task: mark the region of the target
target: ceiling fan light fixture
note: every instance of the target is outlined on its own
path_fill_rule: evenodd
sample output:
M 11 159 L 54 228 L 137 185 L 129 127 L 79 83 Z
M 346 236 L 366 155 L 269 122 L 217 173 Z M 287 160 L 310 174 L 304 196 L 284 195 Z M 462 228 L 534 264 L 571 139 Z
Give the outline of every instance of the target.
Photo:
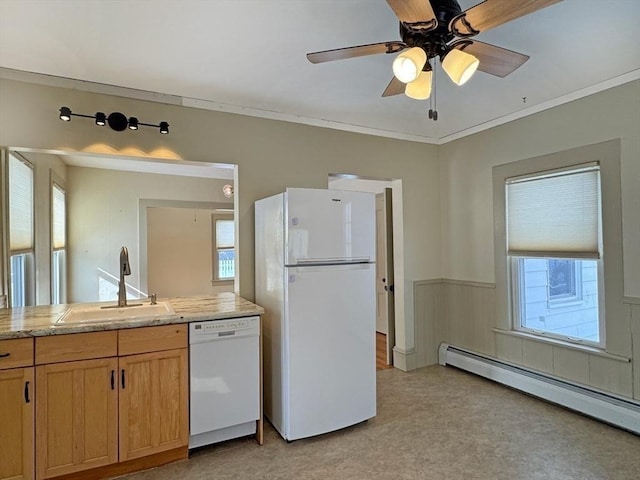
M 414 47 L 400 53 L 393 62 L 393 72 L 396 78 L 404 83 L 409 83 L 417 79 L 423 68 L 427 60 L 426 52 L 421 47 Z
M 443 69 L 454 83 L 460 86 L 467 82 L 470 79 L 477 69 L 479 65 L 479 61 L 475 56 L 454 48 L 447 53 L 442 61 L 442 65 Z
M 428 99 L 431 93 L 432 85 L 432 71 L 421 71 L 417 79 L 407 84 L 405 88 L 405 95 L 413 99 L 420 100 L 424 100 Z

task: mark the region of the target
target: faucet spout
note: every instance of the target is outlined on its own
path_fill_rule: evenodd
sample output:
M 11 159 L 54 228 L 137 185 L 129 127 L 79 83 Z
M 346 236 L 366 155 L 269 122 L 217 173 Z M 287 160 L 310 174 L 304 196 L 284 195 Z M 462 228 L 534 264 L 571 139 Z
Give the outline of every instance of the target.
M 118 307 L 127 307 L 126 288 L 124 277 L 126 275 L 130 275 L 131 273 L 130 267 L 127 247 L 123 246 L 120 252 L 120 276 L 119 280 L 118 301 Z

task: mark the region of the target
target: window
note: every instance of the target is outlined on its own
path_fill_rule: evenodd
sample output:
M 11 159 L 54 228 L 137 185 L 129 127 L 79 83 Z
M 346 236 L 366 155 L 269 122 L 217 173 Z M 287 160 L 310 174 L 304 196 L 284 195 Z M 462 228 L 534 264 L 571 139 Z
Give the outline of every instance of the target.
M 230 281 L 235 279 L 235 225 L 232 215 L 226 215 L 212 214 L 213 235 L 215 243 L 213 255 L 213 281 Z
M 505 179 L 506 199 L 506 243 L 512 287 L 510 296 L 513 324 L 516 330 L 599 346 L 604 345 L 604 324 L 599 301 L 603 289 L 601 257 L 600 184 L 599 168 L 597 163 L 509 178 Z
M 66 197 L 65 190 L 57 183 L 53 183 L 51 191 L 52 198 L 51 203 L 52 207 L 51 212 L 52 217 L 51 222 L 52 227 L 51 278 L 51 304 L 57 304 L 66 303 L 66 292 L 65 290 L 66 280 Z
M 547 262 L 547 295 L 550 302 L 564 302 L 572 300 L 581 300 L 580 275 L 581 270 L 580 265 L 577 261 L 564 259 L 549 259 Z
M 10 307 L 20 307 L 34 304 L 35 298 L 34 274 L 33 270 L 34 244 L 34 176 L 33 167 L 23 159 L 11 154 L 9 158 L 9 231 Z

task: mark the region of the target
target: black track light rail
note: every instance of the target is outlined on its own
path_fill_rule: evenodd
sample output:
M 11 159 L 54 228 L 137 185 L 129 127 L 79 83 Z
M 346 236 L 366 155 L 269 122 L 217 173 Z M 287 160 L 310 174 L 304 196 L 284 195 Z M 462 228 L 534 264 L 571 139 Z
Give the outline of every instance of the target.
M 107 116 L 102 112 L 98 112 L 94 115 L 81 114 L 77 113 L 73 113 L 69 107 L 64 106 L 60 108 L 59 119 L 69 122 L 72 117 L 77 117 L 94 119 L 97 126 L 102 126 L 109 125 L 110 128 L 116 131 L 123 131 L 128 128 L 131 130 L 138 130 L 139 126 L 144 126 L 158 128 L 161 134 L 169 134 L 169 125 L 167 121 L 162 121 L 158 124 L 153 124 L 139 121 L 136 117 L 127 117 L 123 114 L 119 112 L 112 112 Z

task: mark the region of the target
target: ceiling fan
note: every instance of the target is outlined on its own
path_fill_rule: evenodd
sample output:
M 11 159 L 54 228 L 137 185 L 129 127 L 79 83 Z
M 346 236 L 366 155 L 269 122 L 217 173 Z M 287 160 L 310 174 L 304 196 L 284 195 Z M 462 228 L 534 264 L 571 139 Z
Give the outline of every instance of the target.
M 529 57 L 523 54 L 472 39 L 478 34 L 561 1 L 557 0 L 486 0 L 464 11 L 456 0 L 386 0 L 398 18 L 401 41 L 391 41 L 308 53 L 307 58 L 312 64 L 383 53 L 399 53 L 393 63 L 394 76 L 381 96 L 386 97 L 404 93 L 411 98 L 425 100 L 431 95 L 432 73 L 435 63 L 432 59 L 438 58 L 443 69 L 454 83 L 461 86 L 478 70 L 500 77 L 504 77 L 520 67 Z

